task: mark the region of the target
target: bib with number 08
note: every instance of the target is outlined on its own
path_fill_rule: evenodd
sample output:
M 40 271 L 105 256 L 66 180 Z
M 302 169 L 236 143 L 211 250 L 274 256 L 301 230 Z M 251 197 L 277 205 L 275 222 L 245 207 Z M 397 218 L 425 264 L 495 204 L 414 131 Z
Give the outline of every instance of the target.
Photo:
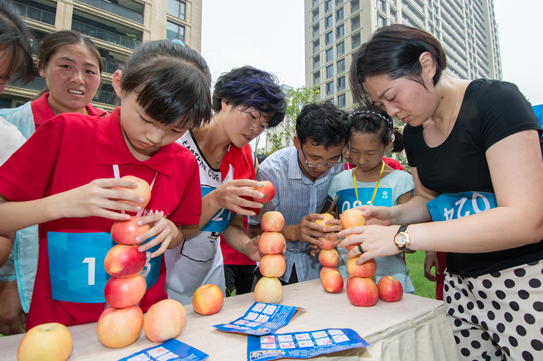
M 497 201 L 494 193 L 484 192 L 463 192 L 454 194 L 450 193 L 444 193 L 427 203 L 427 207 L 434 222 L 451 220 L 465 217 L 485 211 L 497 207 Z

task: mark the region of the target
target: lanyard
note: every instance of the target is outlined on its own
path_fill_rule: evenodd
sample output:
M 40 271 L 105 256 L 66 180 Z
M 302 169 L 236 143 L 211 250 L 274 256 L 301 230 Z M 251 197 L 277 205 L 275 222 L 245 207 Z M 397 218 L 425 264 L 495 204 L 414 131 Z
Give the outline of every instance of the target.
M 373 202 L 381 180 L 385 165 L 385 163 L 383 160 L 380 174 L 380 176 L 378 181 L 375 187 L 371 201 L 370 205 L 373 205 Z M 359 204 L 361 204 L 359 200 L 357 186 L 356 176 L 356 172 L 358 168 L 358 166 L 356 166 L 353 172 L 353 176 L 354 186 L 356 197 Z
M 120 178 L 120 173 L 119 168 L 117 164 L 114 164 L 113 166 L 114 176 L 116 179 Z M 154 189 L 153 188 L 154 183 L 158 174 L 158 172 L 156 172 L 152 182 L 150 186 L 150 190 Z M 143 213 L 144 210 L 143 209 L 136 213 L 137 217 L 141 217 Z M 125 214 L 124 210 L 120 212 L 123 214 Z

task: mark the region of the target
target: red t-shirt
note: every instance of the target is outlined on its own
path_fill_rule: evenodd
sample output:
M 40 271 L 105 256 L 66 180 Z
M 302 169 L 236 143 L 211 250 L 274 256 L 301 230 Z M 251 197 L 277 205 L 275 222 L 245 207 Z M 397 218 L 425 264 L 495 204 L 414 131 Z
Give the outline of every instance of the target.
M 392 168 L 396 170 L 404 170 L 400 163 L 397 161 L 393 159 L 385 157 L 383 157 L 383 159 L 385 163 L 386 164 Z M 348 162 L 346 162 L 345 165 L 345 170 L 352 169 L 356 166 L 355 165 Z
M 37 130 L 43 123 L 52 118 L 56 116 L 48 103 L 47 99 L 50 93 L 46 91 L 42 96 L 35 100 L 31 102 L 31 106 L 32 112 L 34 116 L 35 129 Z M 99 109 L 94 108 L 90 103 L 86 107 L 88 112 L 90 116 L 96 115 L 100 117 L 108 113 L 104 111 Z
M 76 113 L 62 114 L 44 123 L 33 135 L 0 169 L 0 193 L 11 201 L 25 201 L 38 199 L 70 190 L 100 178 L 114 178 L 113 165 L 119 165 L 120 176 L 133 175 L 145 180 L 150 184 L 155 180 L 150 201 L 145 211 L 161 212 L 176 225 L 198 224 L 201 211 L 201 196 L 197 163 L 193 155 L 183 147 L 175 143 L 163 147 L 148 160 L 141 162 L 132 155 L 125 142 L 120 126 L 118 109 L 106 117 L 88 116 Z M 88 232 L 109 232 L 113 221 L 105 218 L 89 217 L 85 218 L 64 218 L 38 225 L 40 242 L 38 266 L 33 295 L 27 323 L 27 330 L 42 323 L 57 322 L 69 326 L 97 321 L 105 307 L 105 303 L 76 303 L 53 300 L 51 290 L 47 232 L 83 233 Z M 139 305 L 145 311 L 153 304 L 168 297 L 164 289 L 166 267 L 162 261 L 158 282 L 146 292 Z

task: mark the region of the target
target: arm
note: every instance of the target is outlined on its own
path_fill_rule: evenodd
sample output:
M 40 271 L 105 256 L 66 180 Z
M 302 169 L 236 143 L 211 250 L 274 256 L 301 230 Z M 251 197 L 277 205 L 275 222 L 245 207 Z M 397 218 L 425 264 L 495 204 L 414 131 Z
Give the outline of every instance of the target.
M 260 261 L 262 256 L 259 251 L 258 246 L 258 239 L 256 236 L 251 239 L 245 231 L 243 224 L 243 217 L 237 215 L 232 221 L 228 228 L 223 233 L 224 238 L 232 248 L 246 255 L 254 261 Z
M 15 234 L 16 233 L 12 232 L 11 233 L 4 235 L 0 235 L 0 267 L 2 267 L 8 258 L 11 251 L 11 248 L 15 238 Z
M 471 253 L 490 252 L 518 247 L 532 243 L 540 242 L 543 237 L 543 196 L 543 166 L 538 132 L 534 130 L 528 130 L 511 135 L 492 145 L 486 152 L 486 156 L 498 205 L 498 207 L 467 217 L 444 222 L 414 224 L 409 227 L 411 238 L 411 249 L 420 250 Z M 360 234 L 349 238 L 363 243 L 363 249 L 367 251 L 360 257 L 359 264 L 371 258 L 396 254 L 398 253 L 392 240 L 397 230 L 396 226 L 390 227 L 358 227 L 341 232 L 340 236 L 355 233 Z M 350 258 L 359 255 L 358 251 L 350 250 Z M 415 184 L 420 183 L 417 177 L 414 177 Z

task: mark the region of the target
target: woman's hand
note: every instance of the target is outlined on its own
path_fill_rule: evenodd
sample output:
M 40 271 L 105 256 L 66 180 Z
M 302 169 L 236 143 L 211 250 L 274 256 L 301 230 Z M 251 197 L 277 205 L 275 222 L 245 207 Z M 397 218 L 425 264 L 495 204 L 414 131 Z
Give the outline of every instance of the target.
M 437 258 L 437 253 L 432 251 L 427 251 L 426 254 L 424 264 L 424 274 L 427 279 L 432 282 L 437 282 L 437 276 L 441 276 L 441 269 L 438 257 Z M 431 272 L 431 268 L 435 267 L 435 275 Z
M 254 215 L 254 211 L 243 209 L 246 208 L 254 208 L 259 209 L 263 207 L 263 204 L 254 201 L 241 198 L 243 196 L 250 198 L 263 198 L 263 193 L 253 190 L 252 188 L 262 188 L 262 183 L 254 180 L 242 179 L 240 180 L 233 180 L 220 186 L 206 196 L 212 196 L 218 207 L 228 209 L 240 215 L 250 216 Z
M 392 224 L 391 221 L 393 217 L 393 211 L 391 207 L 373 206 L 366 205 L 364 206 L 355 207 L 355 209 L 361 210 L 365 218 L 366 216 L 366 225 L 376 225 L 387 226 Z
M 355 264 L 360 265 L 372 258 L 395 255 L 400 252 L 396 247 L 394 242 L 394 238 L 398 230 L 397 226 L 361 226 L 359 227 L 353 227 L 343 231 L 338 234 L 339 237 L 345 237 L 352 234 L 353 236 L 344 239 L 339 245 L 340 248 L 350 245 L 354 245 L 359 244 L 364 252 L 362 255 L 357 246 L 347 253 L 347 257 L 350 258 L 360 256 Z
M 182 238 L 182 232 L 173 222 L 165 218 L 160 214 L 155 213 L 141 218 L 136 224 L 140 226 L 147 224 L 151 225 L 151 229 L 137 237 L 136 238 L 136 242 L 140 243 L 154 236 L 154 238 L 137 249 L 141 252 L 144 252 L 153 247 L 159 244 L 161 244 L 160 248 L 151 255 L 151 258 L 156 257 L 164 253 L 166 249 L 175 247 L 179 244 Z

